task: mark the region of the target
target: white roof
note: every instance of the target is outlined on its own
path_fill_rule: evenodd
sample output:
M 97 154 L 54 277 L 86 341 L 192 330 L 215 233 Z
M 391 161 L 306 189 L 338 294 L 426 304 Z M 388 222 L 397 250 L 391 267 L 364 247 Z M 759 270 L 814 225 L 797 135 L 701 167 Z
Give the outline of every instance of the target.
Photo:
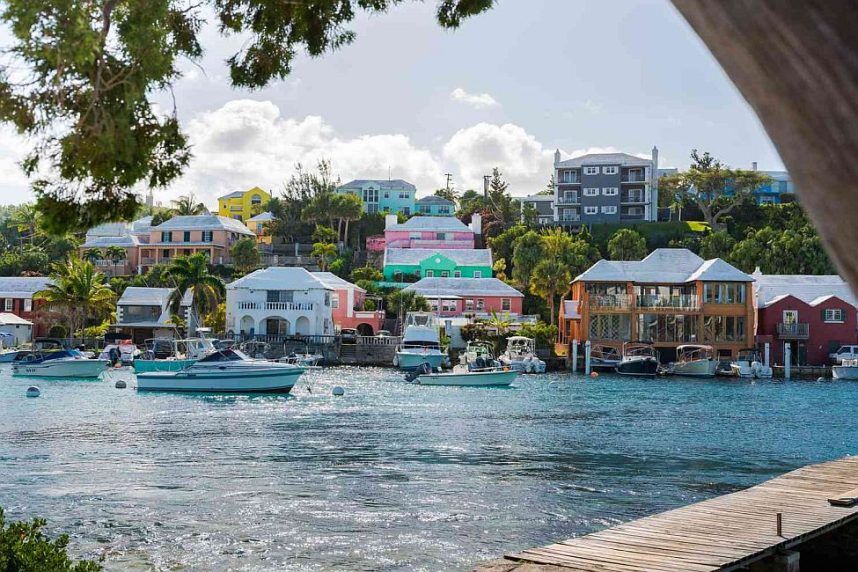
M 584 165 L 610 165 L 633 166 L 650 166 L 652 162 L 650 158 L 643 158 L 625 153 L 597 153 L 595 154 L 589 154 L 565 160 L 558 163 L 557 166 L 562 167 L 580 167 Z
M 86 242 L 82 246 L 82 248 L 99 248 L 113 246 L 119 246 L 124 248 L 136 246 L 139 246 L 140 242 L 137 236 L 128 234 L 127 235 L 113 236 L 87 236 Z
M 688 249 L 663 248 L 655 250 L 641 261 L 620 261 L 600 260 L 574 280 L 596 282 L 678 283 L 684 283 L 697 280 L 712 281 L 751 282 L 754 278 L 720 259 L 705 261 Z
M 312 272 L 311 274 L 324 284 L 332 289 L 344 289 L 353 288 L 359 291 L 365 292 L 365 290 L 330 272 Z
M 270 212 L 263 212 L 253 217 L 249 218 L 247 222 L 266 222 L 274 220 L 274 215 Z
M 522 197 L 519 197 L 519 200 L 525 202 L 552 202 L 556 199 L 554 195 L 542 195 L 536 194 L 538 195 L 530 195 Z
M 30 297 L 37 292 L 43 290 L 50 284 L 52 284 L 52 280 L 47 277 L 0 277 L 0 297 L 21 298 L 26 298 Z
M 151 223 L 153 219 L 153 216 L 147 216 L 136 220 L 131 223 L 132 232 L 148 232 L 151 227 Z
M 174 289 L 170 288 L 134 287 L 127 287 L 117 303 L 119 305 L 144 305 L 164 307 L 167 303 Z M 192 295 L 189 289 L 185 294 L 182 301 L 182 305 L 190 305 Z
M 394 224 L 389 226 L 384 230 L 413 231 L 418 231 L 422 230 L 433 231 L 446 231 L 469 232 L 471 229 L 457 218 L 453 217 L 415 216 L 400 224 Z
M 755 271 L 752 276 L 755 280 L 755 289 L 758 308 L 762 308 L 772 304 L 788 296 L 793 296 L 813 306 L 817 305 L 831 296 L 835 296 L 854 306 L 858 307 L 858 300 L 847 283 L 838 275 L 768 275 Z
M 32 326 L 34 324 L 32 322 L 11 313 L 0 313 L 0 325 L 28 325 Z
M 524 297 L 521 293 L 504 282 L 496 278 L 446 278 L 437 277 L 433 278 L 423 278 L 417 282 L 406 287 L 403 291 L 414 291 L 426 297 L 434 298 L 441 297 L 456 297 L 491 296 Z
M 157 230 L 226 230 L 242 234 L 253 235 L 253 232 L 248 229 L 241 221 L 217 215 L 187 215 L 183 216 L 175 216 L 152 229 Z
M 415 248 L 389 248 L 385 250 L 384 265 L 391 264 L 405 264 L 416 265 L 430 257 L 439 255 L 448 258 L 458 265 L 469 265 L 492 266 L 492 255 L 490 249 L 437 249 Z
M 124 222 L 111 222 L 98 225 L 89 229 L 86 233 L 86 239 L 88 240 L 95 237 L 112 237 L 126 235 L 131 229 L 131 224 Z
M 318 289 L 335 290 L 326 284 L 312 273 L 303 268 L 297 267 L 269 267 L 264 269 L 257 270 L 227 285 L 231 289 L 240 288 L 264 290 L 301 290 Z

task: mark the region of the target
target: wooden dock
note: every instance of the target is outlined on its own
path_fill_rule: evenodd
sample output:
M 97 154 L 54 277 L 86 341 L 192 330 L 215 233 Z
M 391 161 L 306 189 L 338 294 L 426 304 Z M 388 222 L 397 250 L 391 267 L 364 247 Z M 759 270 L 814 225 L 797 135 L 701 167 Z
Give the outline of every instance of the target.
M 704 501 L 576 538 L 508 555 L 478 568 L 483 571 L 570 570 L 593 572 L 640 572 L 644 571 L 697 572 L 739 569 L 790 550 L 799 550 L 801 544 L 858 520 L 858 505 L 847 507 L 832 506 L 827 499 L 858 493 L 858 457 L 848 457 L 838 460 L 804 467 L 745 490 Z M 778 535 L 778 513 L 781 523 Z

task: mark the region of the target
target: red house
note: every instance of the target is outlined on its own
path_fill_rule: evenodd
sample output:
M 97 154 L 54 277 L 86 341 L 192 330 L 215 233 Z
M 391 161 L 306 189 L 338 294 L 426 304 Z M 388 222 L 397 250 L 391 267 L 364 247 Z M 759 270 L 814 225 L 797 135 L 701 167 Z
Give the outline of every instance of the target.
M 784 364 L 785 346 L 790 346 L 793 363 L 799 365 L 824 365 L 830 363 L 829 354 L 835 352 L 841 345 L 858 343 L 858 308 L 850 287 L 837 275 L 818 276 L 804 275 L 763 275 L 759 271 L 753 274 L 755 281 L 756 303 L 758 313 L 756 341 L 759 347 L 769 342 L 772 364 Z
M 11 313 L 33 322 L 33 335 L 37 337 L 46 336 L 48 329 L 48 325 L 40 309 L 44 304 L 39 301 L 34 301 L 33 297 L 36 292 L 43 290 L 52 282 L 48 277 L 0 277 L 0 312 Z

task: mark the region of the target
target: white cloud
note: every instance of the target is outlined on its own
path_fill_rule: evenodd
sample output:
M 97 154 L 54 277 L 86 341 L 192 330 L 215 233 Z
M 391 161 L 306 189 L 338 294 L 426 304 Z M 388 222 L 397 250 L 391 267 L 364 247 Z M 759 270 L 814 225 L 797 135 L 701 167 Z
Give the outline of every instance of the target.
M 22 171 L 19 163 L 31 147 L 24 136 L 18 134 L 14 129 L 7 125 L 2 125 L 0 129 L 0 203 L 7 204 L 19 204 L 33 199 L 27 178 Z
M 471 106 L 477 109 L 482 109 L 494 107 L 498 107 L 500 104 L 489 93 L 475 94 L 469 93 L 461 88 L 455 88 L 450 94 L 450 98 L 455 101 L 461 102 Z

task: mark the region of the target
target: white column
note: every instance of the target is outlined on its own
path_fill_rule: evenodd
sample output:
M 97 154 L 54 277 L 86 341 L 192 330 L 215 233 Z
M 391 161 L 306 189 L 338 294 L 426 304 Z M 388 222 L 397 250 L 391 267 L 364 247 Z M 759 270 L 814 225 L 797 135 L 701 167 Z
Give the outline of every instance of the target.
M 578 348 L 578 344 L 577 339 L 572 341 L 572 372 L 576 372 L 577 370 Z
M 585 343 L 585 374 L 590 376 L 591 370 L 591 343 L 588 339 Z
M 784 375 L 785 379 L 790 379 L 791 375 L 791 347 L 788 343 L 784 345 Z
M 764 345 L 764 365 L 767 367 L 771 366 L 770 365 L 770 344 L 771 343 L 767 342 Z

